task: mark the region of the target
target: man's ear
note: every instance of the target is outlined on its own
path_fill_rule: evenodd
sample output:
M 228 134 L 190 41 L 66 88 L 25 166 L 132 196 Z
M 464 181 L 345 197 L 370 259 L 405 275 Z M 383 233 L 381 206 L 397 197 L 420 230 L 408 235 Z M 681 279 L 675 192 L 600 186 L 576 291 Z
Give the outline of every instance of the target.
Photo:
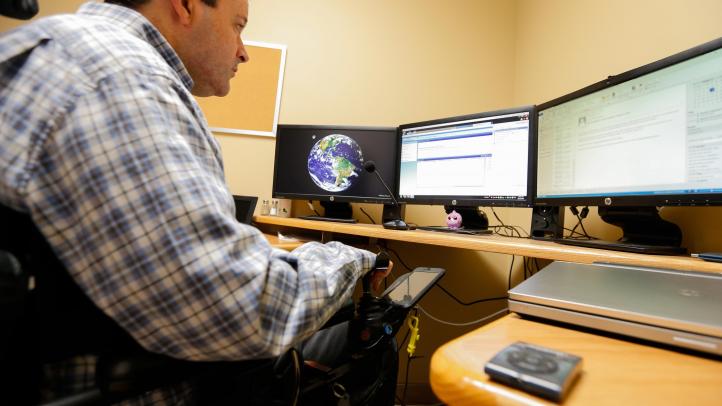
M 191 23 L 197 2 L 192 0 L 170 0 L 171 5 L 174 15 L 182 25 L 187 25 Z

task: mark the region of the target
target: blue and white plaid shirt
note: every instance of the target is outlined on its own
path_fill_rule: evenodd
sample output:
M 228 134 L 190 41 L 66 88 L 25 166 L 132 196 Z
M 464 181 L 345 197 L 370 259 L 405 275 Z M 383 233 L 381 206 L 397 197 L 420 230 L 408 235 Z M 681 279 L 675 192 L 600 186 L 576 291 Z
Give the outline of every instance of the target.
M 259 230 L 236 222 L 233 201 L 224 180 L 221 151 L 191 93 L 192 80 L 175 52 L 151 23 L 134 10 L 109 4 L 87 3 L 76 14 L 48 17 L 0 36 L 0 203 L 30 214 L 78 285 L 107 314 L 150 351 L 190 360 L 239 360 L 274 356 L 313 334 L 352 293 L 356 280 L 374 264 L 374 254 L 337 243 L 309 243 L 290 253 L 271 248 Z

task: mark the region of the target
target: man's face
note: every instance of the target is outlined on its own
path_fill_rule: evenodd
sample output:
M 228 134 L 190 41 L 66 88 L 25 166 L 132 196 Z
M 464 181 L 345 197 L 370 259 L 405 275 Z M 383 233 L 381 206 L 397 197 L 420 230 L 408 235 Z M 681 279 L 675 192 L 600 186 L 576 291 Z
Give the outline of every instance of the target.
M 247 23 L 248 17 L 248 0 L 218 0 L 217 6 L 211 7 L 198 0 L 198 12 L 191 26 L 189 43 L 186 44 L 187 48 L 186 57 L 183 61 L 194 81 L 193 94 L 197 96 L 226 96 L 230 90 L 230 79 L 235 75 L 238 64 L 246 62 L 248 57 L 241 38 L 241 33 Z

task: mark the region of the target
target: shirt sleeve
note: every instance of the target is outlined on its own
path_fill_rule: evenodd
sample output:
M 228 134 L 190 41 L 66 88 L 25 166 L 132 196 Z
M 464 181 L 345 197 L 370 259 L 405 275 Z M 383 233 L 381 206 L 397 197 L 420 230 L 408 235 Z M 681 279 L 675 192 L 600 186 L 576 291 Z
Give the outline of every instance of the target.
M 64 264 L 86 294 L 147 350 L 188 360 L 237 360 L 275 356 L 313 333 L 351 296 L 357 279 L 374 265 L 374 254 L 338 243 L 308 243 L 289 254 L 272 248 L 259 230 L 235 221 L 233 202 L 225 183 L 218 147 L 188 93 L 164 77 L 144 77 L 138 72 L 126 72 L 103 80 L 98 87 L 79 98 L 57 122 L 57 128 L 44 143 L 27 190 L 30 212 Z

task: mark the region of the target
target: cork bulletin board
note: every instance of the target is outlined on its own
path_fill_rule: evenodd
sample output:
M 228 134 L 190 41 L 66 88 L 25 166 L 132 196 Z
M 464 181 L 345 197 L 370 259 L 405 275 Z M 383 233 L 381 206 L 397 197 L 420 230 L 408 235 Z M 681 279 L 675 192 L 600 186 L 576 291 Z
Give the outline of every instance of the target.
M 275 137 L 276 128 L 278 121 L 286 55 L 286 46 L 252 41 L 244 41 L 249 57 L 249 62 L 239 65 L 237 73 L 231 80 L 231 89 L 228 95 L 224 97 L 212 97 L 196 98 L 213 132 Z

